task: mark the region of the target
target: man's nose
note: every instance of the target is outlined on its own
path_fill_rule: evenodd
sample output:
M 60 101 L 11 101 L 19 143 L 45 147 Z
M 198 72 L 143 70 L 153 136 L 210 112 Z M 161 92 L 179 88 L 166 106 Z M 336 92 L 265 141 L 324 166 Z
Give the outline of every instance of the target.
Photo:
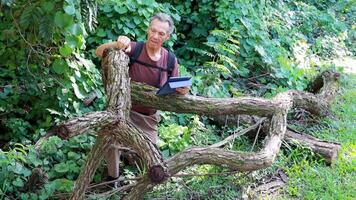
M 154 32 L 153 35 L 153 37 L 158 39 L 159 37 L 157 32 Z

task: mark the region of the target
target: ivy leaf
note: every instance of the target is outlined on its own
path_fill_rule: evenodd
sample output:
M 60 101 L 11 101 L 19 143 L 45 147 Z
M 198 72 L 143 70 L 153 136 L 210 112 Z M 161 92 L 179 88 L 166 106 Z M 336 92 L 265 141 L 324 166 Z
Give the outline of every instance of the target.
M 49 1 L 50 2 L 46 2 L 42 4 L 44 5 L 42 7 L 44 11 L 48 12 L 52 11 L 54 7 L 54 3 Z
M 72 189 L 74 185 L 74 181 L 73 181 L 66 179 L 57 179 L 56 181 L 55 179 L 56 185 L 56 189 L 61 192 L 68 192 L 72 191 Z
M 61 55 L 65 57 L 66 57 L 70 56 L 73 50 L 74 49 L 70 48 L 66 43 L 64 46 L 59 49 Z
M 116 5 L 115 7 L 114 5 L 114 10 L 118 13 L 120 14 L 124 14 L 128 11 L 126 7 L 122 6 L 120 6 L 120 7 Z
M 264 46 L 257 45 L 256 44 L 255 49 L 260 55 L 264 57 L 265 55 L 266 57 L 266 53 L 264 48 L 262 47 Z
M 67 170 L 69 170 L 67 165 L 65 164 L 67 163 L 58 163 L 60 164 L 56 164 L 54 167 L 54 170 L 59 173 L 65 173 L 69 171 Z
M 78 85 L 76 83 L 72 83 L 72 86 L 74 90 L 74 92 L 77 98 L 82 99 L 86 98 L 85 97 L 84 93 L 83 95 L 82 93 L 79 89 Z
M 80 48 L 82 46 L 84 41 L 83 42 L 83 38 L 80 34 L 79 36 L 73 35 L 67 35 L 65 39 L 69 46 L 70 47 L 74 49 L 76 48 Z
M 13 172 L 17 174 L 22 174 L 22 172 L 24 168 L 25 167 L 21 164 L 16 162 L 15 165 L 14 165 L 11 167 Z
M 162 154 L 164 158 L 169 158 L 170 154 L 170 150 L 168 149 L 166 149 L 162 151 Z
M 56 12 L 54 22 L 55 20 L 55 23 L 58 27 L 64 29 L 62 28 L 66 28 L 72 25 L 73 23 L 73 17 L 65 13 L 60 12 Z
M 134 23 L 137 25 L 139 25 L 141 23 L 141 19 L 136 16 L 133 18 Z
M 12 184 L 17 187 L 23 187 L 24 185 L 24 184 L 23 180 L 19 177 L 17 177 L 16 180 L 13 181 Z
M 99 28 L 96 34 L 98 37 L 105 37 L 106 36 L 106 32 L 101 28 Z
M 60 60 L 62 59 L 59 59 L 55 60 L 52 66 L 53 70 L 58 74 L 62 74 L 67 70 L 67 66 L 65 62 L 66 61 Z
M 28 157 L 28 161 L 36 167 L 37 167 L 43 163 L 41 161 L 33 152 L 29 154 Z
M 64 9 L 65 13 L 70 14 L 68 15 L 72 15 L 75 14 L 75 10 L 76 12 L 74 5 L 67 5 L 69 6 L 65 6 Z
M 136 25 L 135 24 L 130 22 L 126 22 L 126 24 L 125 22 L 126 26 L 132 29 L 136 27 Z
M 69 151 L 71 152 L 68 152 L 67 156 L 68 154 L 68 159 L 74 160 L 78 160 L 80 158 L 80 154 L 79 154 L 75 152 Z
M 78 36 L 83 34 L 83 26 L 81 24 L 77 23 L 73 24 L 70 28 L 70 33 L 74 34 L 72 35 L 76 35 Z

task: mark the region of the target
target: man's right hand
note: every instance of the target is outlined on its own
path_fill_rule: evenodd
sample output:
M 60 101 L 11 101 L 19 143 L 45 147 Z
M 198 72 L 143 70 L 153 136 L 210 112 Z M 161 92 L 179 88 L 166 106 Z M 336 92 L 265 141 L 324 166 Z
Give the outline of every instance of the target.
M 119 36 L 117 40 L 117 46 L 118 48 L 123 50 L 127 53 L 129 53 L 131 50 L 130 42 L 131 42 L 129 38 L 126 36 Z

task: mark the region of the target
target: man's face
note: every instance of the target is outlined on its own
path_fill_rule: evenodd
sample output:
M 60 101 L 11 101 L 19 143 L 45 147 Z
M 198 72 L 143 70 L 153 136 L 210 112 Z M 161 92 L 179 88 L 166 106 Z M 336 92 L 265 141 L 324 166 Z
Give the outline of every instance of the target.
M 170 35 L 169 34 L 169 23 L 167 22 L 163 22 L 157 19 L 154 19 L 148 28 L 147 35 L 147 44 L 149 48 L 153 48 L 155 49 L 160 48 L 165 41 L 169 39 Z

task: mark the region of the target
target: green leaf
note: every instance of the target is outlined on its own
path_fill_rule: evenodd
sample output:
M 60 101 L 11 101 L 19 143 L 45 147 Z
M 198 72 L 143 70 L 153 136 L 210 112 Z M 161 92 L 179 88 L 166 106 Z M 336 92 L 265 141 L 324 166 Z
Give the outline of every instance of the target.
M 266 53 L 264 48 L 262 47 L 264 46 L 257 45 L 256 44 L 255 49 L 260 55 L 264 57 L 265 55 L 266 57 Z
M 64 46 L 59 49 L 61 55 L 65 57 L 66 57 L 70 56 L 73 51 L 72 47 L 71 49 L 66 43 Z
M 116 6 L 118 5 L 114 6 L 114 10 L 118 13 L 120 14 L 124 14 L 128 11 L 126 7 L 122 6 Z
M 43 6 L 42 7 L 44 11 L 48 12 L 52 11 L 54 7 L 54 3 L 50 1 L 43 3 Z
M 141 23 L 141 19 L 139 17 L 135 16 L 133 19 L 134 23 L 137 25 Z
M 81 115 L 82 113 L 80 109 L 80 103 L 76 101 L 73 101 L 73 106 L 75 110 L 78 115 Z
M 97 36 L 101 37 L 105 37 L 106 36 L 106 32 L 103 30 L 105 29 L 99 28 L 96 34 Z
M 75 152 L 69 151 L 71 152 L 68 152 L 67 156 L 68 154 L 68 159 L 74 160 L 78 160 L 80 158 L 80 154 L 79 154 Z
M 28 161 L 36 167 L 37 167 L 42 164 L 41 160 L 34 154 L 36 153 L 31 152 L 28 156 Z
M 65 13 L 69 14 L 70 15 L 74 15 L 76 10 L 75 9 L 74 5 L 67 5 L 69 6 L 65 6 L 64 9 Z
M 79 88 L 77 84 L 76 83 L 72 83 L 72 86 L 74 90 L 74 92 L 77 98 L 82 99 L 86 98 L 85 97 L 84 93 L 83 95 Z
M 130 29 L 126 28 L 128 27 L 123 27 L 124 33 L 127 34 L 130 32 Z
M 126 24 L 125 22 L 126 26 L 132 29 L 136 27 L 136 25 L 134 23 L 130 22 L 126 22 Z
M 56 185 L 56 189 L 60 192 L 68 192 L 72 191 L 73 185 L 74 187 L 74 182 L 70 180 L 66 179 L 57 179 L 56 181 L 55 179 Z
M 22 171 L 24 167 L 23 165 L 17 162 L 15 164 L 11 166 L 13 172 L 17 174 L 22 174 Z
M 143 3 L 148 6 L 152 6 L 155 2 L 154 0 L 143 0 Z
M 69 170 L 67 165 L 65 164 L 67 163 L 58 163 L 60 164 L 56 164 L 54 167 L 54 170 L 59 173 L 65 173 L 69 171 L 67 170 Z
M 71 26 L 69 31 L 74 35 L 77 35 L 78 36 L 83 34 L 83 28 L 82 24 L 78 23 L 76 23 Z
M 24 185 L 24 184 L 23 180 L 19 177 L 17 177 L 13 182 L 12 180 L 12 184 L 17 187 L 23 187 Z
M 56 59 L 52 65 L 53 70 L 58 74 L 62 74 L 66 71 L 68 67 L 66 63 L 64 63 L 66 62 L 60 59 L 57 59 L 57 61 Z
M 170 150 L 168 149 L 166 149 L 162 151 L 162 154 L 164 158 L 169 158 L 170 154 Z
M 58 27 L 64 29 L 62 28 L 66 28 L 72 25 L 73 23 L 73 17 L 69 15 L 58 11 L 55 15 L 55 20 L 54 18 L 55 23 Z
M 70 47 L 74 49 L 76 48 L 80 48 L 83 44 L 84 40 L 83 42 L 83 37 L 81 36 L 71 35 L 67 35 L 65 39 L 69 46 Z

